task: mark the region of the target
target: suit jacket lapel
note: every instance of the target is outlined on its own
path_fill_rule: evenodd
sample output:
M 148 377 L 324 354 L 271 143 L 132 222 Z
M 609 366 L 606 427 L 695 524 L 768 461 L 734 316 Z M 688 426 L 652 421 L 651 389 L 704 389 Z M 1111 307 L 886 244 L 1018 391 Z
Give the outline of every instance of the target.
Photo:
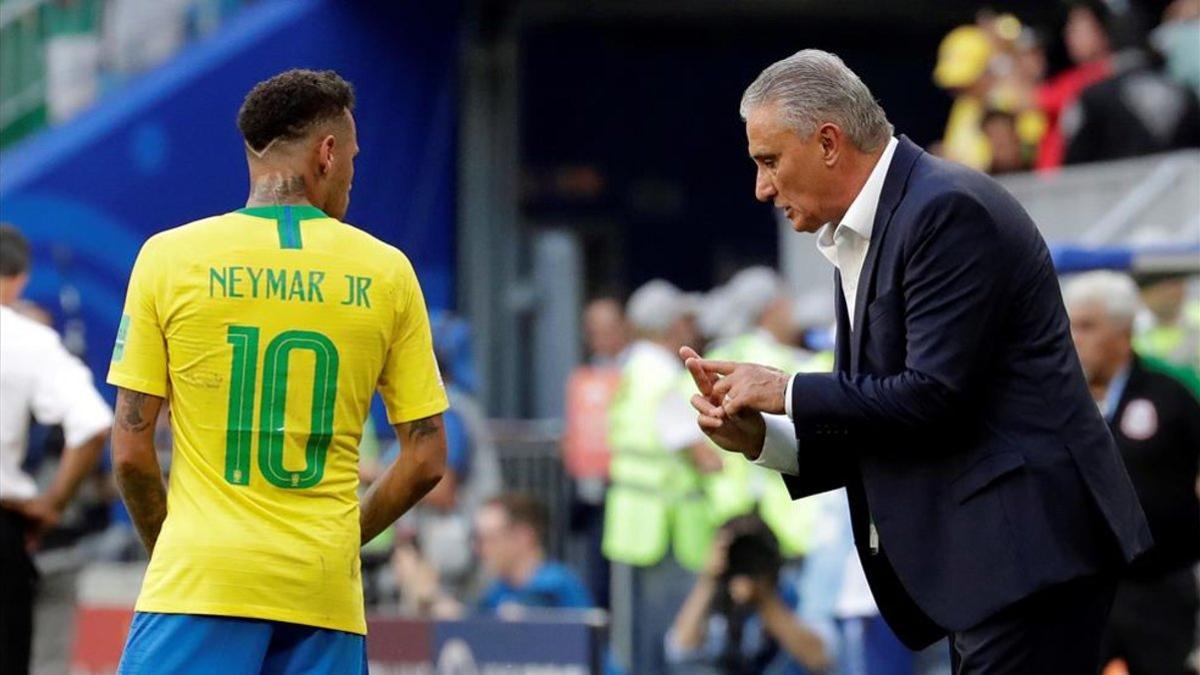
M 882 241 L 895 209 L 901 200 L 908 177 L 918 157 L 923 153 L 922 149 L 901 134 L 885 178 L 874 220 L 870 245 L 860 274 L 856 297 L 854 327 L 851 333 L 850 372 L 857 375 L 864 342 L 865 327 L 864 322 L 867 305 L 874 296 L 874 274 Z
M 840 271 L 835 270 L 835 315 L 836 319 L 835 330 L 835 349 L 834 353 L 835 359 L 834 372 L 849 372 L 850 358 L 850 330 L 848 313 L 842 285 Z

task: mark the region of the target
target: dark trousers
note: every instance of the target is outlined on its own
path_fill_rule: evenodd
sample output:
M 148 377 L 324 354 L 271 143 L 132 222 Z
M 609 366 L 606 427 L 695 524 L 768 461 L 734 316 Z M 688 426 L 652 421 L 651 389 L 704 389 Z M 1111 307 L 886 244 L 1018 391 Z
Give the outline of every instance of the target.
M 1200 608 L 1195 573 L 1187 567 L 1151 580 L 1123 580 L 1118 585 L 1109 624 L 1104 660 L 1120 658 L 1126 662 L 1130 675 L 1187 675 L 1195 672 L 1187 667 L 1187 660 L 1195 645 L 1197 612 Z
M 1115 575 L 1095 575 L 1074 580 L 1045 589 L 1003 610 L 973 628 L 951 634 L 951 655 L 954 673 L 960 675 L 1094 675 L 1100 672 L 1103 640 L 1116 586 Z
M 25 536 L 26 522 L 22 515 L 0 507 L 0 673 L 18 675 L 29 672 L 32 637 L 33 607 L 34 593 L 37 575 L 32 561 L 25 547 Z

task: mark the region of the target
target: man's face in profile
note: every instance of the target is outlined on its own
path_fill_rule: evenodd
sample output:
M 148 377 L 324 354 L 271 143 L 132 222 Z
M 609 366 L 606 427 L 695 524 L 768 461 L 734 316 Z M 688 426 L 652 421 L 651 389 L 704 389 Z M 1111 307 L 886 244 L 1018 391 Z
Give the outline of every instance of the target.
M 815 232 L 827 221 L 822 215 L 822 196 L 829 171 L 823 162 L 819 134 L 815 132 L 807 139 L 800 137 L 783 118 L 774 104 L 763 104 L 748 112 L 746 127 L 749 153 L 756 165 L 755 196 L 759 201 L 768 202 L 781 209 L 796 232 Z

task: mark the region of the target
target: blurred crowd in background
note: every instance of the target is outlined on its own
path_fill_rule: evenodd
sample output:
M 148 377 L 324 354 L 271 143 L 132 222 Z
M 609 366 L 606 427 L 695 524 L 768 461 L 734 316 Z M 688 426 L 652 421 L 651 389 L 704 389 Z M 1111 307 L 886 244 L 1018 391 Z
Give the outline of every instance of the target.
M 61 124 L 90 107 L 97 99 L 174 56 L 189 41 L 213 33 L 229 15 L 248 0 L 71 0 L 62 2 L 40 3 L 5 2 L 0 12 L 12 14 L 0 22 L 0 97 L 5 104 L 0 112 L 0 148 L 48 124 Z
M 1050 36 L 1012 14 L 982 11 L 974 24 L 957 27 L 942 40 L 933 77 L 936 84 L 955 97 L 942 141 L 931 150 L 981 171 L 998 174 L 1029 170 L 1052 170 L 1064 165 L 1130 157 L 1200 145 L 1200 39 L 1200 1 L 1173 0 L 1156 25 L 1134 6 L 1123 4 L 1120 12 L 1101 0 L 1072 0 L 1061 35 L 1071 66 L 1050 76 L 1046 51 Z
M 566 382 L 565 418 L 549 425 L 550 453 L 523 450 L 481 404 L 470 321 L 451 312 L 434 312 L 434 344 L 453 406 L 445 418 L 449 452 L 445 479 L 416 509 L 363 549 L 365 592 L 372 611 L 451 619 L 481 613 L 521 619 L 549 610 L 608 611 L 611 648 L 606 661 L 612 672 L 813 673 L 947 673 L 949 665 L 944 643 L 916 655 L 903 648 L 879 617 L 854 551 L 843 494 L 836 492 L 793 503 L 777 475 L 711 446 L 697 427 L 688 400 L 694 389 L 677 353 L 685 344 L 714 359 L 761 362 L 791 372 L 832 370 L 833 305 L 827 291 L 799 293 L 772 267 L 745 267 L 706 292 L 686 292 L 658 278 L 627 295 L 591 298 L 580 318 L 587 357 Z M 1057 38 L 1011 14 L 990 10 L 947 34 L 938 49 L 933 81 L 954 98 L 942 139 L 930 151 L 995 175 L 1200 147 L 1200 0 L 1174 0 L 1158 18 L 1119 3 L 1071 0 L 1062 37 L 1072 65 L 1052 75 L 1047 71 L 1047 43 Z M 1097 402 L 1114 428 L 1158 541 L 1168 543 L 1164 555 L 1131 573 L 1113 616 L 1112 658 L 1134 673 L 1152 673 L 1154 654 L 1196 653 L 1195 563 L 1200 559 L 1197 452 L 1200 442 L 1200 291 L 1195 274 L 1087 274 L 1064 281 L 1080 354 Z M 59 28 L 37 44 L 47 87 L 4 113 L 5 143 L 82 110 L 107 87 L 166 59 L 192 36 L 202 35 L 242 1 L 99 0 L 49 4 Z M 74 600 L 73 575 L 86 563 L 137 563 L 146 557 L 116 493 L 105 458 L 38 549 L 44 578 L 38 640 L 61 644 Z M 21 468 L 44 486 L 53 480 L 65 440 L 60 427 L 32 424 Z M 380 424 L 364 432 L 360 470 L 364 490 L 400 450 L 388 427 Z M 18 65 L 30 49 L 17 24 L 5 24 L 3 84 L 10 93 L 27 80 Z M 17 298 L 11 309 L 60 331 L 44 308 Z M 170 472 L 169 410 L 158 420 L 160 463 Z M 1152 393 L 1126 395 L 1139 382 Z

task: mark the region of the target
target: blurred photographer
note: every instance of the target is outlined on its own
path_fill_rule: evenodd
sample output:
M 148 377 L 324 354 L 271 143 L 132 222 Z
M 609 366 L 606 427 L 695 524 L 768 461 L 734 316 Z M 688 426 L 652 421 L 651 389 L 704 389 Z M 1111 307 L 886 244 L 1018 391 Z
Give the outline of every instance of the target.
M 666 639 L 666 659 L 673 673 L 720 673 L 725 674 L 822 672 L 828 665 L 825 647 L 817 634 L 805 626 L 795 614 L 800 601 L 794 587 L 780 580 L 780 570 L 783 562 L 777 539 L 759 516 L 751 514 L 730 519 L 719 529 L 708 562 L 679 612 Z

